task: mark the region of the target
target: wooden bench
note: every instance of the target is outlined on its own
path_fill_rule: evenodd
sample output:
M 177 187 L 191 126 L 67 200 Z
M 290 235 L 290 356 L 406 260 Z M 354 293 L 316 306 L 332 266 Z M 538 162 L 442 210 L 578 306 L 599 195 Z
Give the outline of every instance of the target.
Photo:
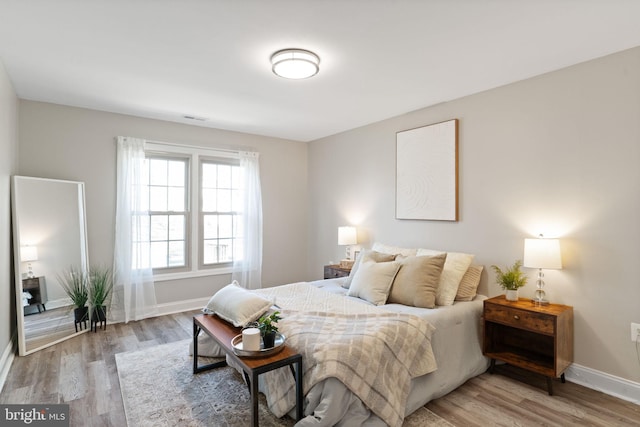
M 285 366 L 289 366 L 296 382 L 296 419 L 300 420 L 303 416 L 302 367 L 302 356 L 286 345 L 280 352 L 267 357 L 255 358 L 240 357 L 234 353 L 231 341 L 237 335 L 241 334 L 241 328 L 236 327 L 214 315 L 202 314 L 193 317 L 193 374 L 228 365 L 225 360 L 201 366 L 198 365 L 198 336 L 201 330 L 214 339 L 221 348 L 236 364 L 242 368 L 250 390 L 252 410 L 252 423 L 253 427 L 258 427 L 258 375 Z

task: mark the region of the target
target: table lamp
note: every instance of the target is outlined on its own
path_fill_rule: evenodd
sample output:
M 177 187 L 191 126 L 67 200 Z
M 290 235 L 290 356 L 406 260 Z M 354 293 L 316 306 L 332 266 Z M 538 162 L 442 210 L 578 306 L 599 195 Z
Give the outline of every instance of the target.
M 28 269 L 27 278 L 31 278 L 35 277 L 32 270 L 31 261 L 37 261 L 38 259 L 37 247 L 33 246 L 22 246 L 20 253 L 21 262 L 28 262 Z
M 351 257 L 351 245 L 357 244 L 357 235 L 356 228 L 351 226 L 342 226 L 338 228 L 338 246 L 346 246 L 346 260 L 341 261 L 341 265 L 352 264 Z
M 538 275 L 536 285 L 535 297 L 532 302 L 540 305 L 544 305 L 549 303 L 545 296 L 543 274 L 542 269 L 561 269 L 562 265 L 559 240 L 557 239 L 546 239 L 541 235 L 536 239 L 529 238 L 525 239 L 524 250 L 524 259 L 523 263 L 524 267 L 534 268 L 538 268 Z

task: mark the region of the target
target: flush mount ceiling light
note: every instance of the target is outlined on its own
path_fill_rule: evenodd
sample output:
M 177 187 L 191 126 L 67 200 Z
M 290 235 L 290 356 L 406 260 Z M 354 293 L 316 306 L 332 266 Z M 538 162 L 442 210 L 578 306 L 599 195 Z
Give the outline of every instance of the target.
M 318 73 L 320 58 L 313 52 L 301 49 L 286 49 L 275 52 L 271 57 L 272 70 L 275 74 L 281 77 L 291 79 L 303 79 L 311 77 Z

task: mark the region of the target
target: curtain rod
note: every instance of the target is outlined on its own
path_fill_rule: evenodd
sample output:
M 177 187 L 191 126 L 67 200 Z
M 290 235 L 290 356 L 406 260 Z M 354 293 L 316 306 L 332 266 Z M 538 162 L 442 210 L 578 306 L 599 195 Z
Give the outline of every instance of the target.
M 243 151 L 250 152 L 257 152 L 256 148 L 250 147 L 242 146 L 236 149 L 224 148 L 199 146 L 187 144 L 182 144 L 151 140 L 144 140 L 147 142 L 154 144 L 178 147 L 206 150 L 214 150 L 232 153 L 236 154 Z M 117 136 L 115 140 L 117 143 Z

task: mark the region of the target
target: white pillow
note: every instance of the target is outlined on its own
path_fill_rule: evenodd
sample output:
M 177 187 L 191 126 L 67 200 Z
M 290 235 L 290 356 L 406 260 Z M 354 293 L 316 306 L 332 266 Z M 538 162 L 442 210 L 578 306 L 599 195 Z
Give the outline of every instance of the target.
M 237 281 L 235 281 L 216 292 L 209 301 L 204 311 L 213 312 L 223 319 L 231 323 L 236 327 L 240 327 L 252 321 L 256 320 L 271 307 L 272 303 L 271 301 L 255 294 L 239 286 Z
M 470 254 L 453 252 L 447 252 L 447 255 L 442 272 L 436 295 L 436 305 L 443 306 L 452 305 L 455 299 L 459 285 L 463 277 L 473 260 L 474 255 Z M 443 251 L 424 249 L 417 249 L 417 256 L 432 256 L 444 253 Z
M 389 254 L 375 251 L 371 250 L 364 250 L 359 253 L 355 262 L 352 268 L 348 277 L 343 281 L 342 287 L 348 289 L 358 269 L 361 262 L 371 261 L 376 262 L 386 262 L 395 260 L 396 256 L 395 254 Z
M 381 305 L 386 303 L 390 288 L 397 273 L 402 263 L 395 261 L 389 262 L 362 262 L 355 274 L 347 295 L 360 298 L 370 302 L 375 305 Z
M 375 242 L 371 249 L 375 251 L 387 254 L 396 255 L 402 255 L 405 257 L 416 256 L 416 249 L 412 248 L 405 248 L 383 244 L 384 243 Z

